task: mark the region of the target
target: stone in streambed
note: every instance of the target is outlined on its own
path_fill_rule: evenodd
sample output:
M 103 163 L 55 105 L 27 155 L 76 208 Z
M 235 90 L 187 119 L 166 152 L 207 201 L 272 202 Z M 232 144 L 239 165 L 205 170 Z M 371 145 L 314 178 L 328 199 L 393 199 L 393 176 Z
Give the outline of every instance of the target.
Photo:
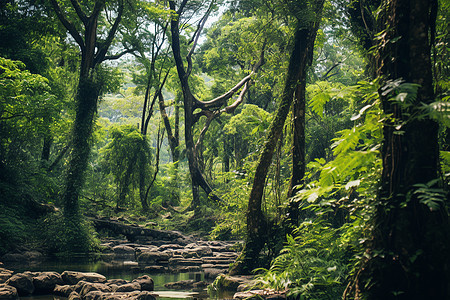
M 100 283 L 106 282 L 106 277 L 100 274 L 96 273 L 88 273 L 69 271 L 64 271 L 61 275 L 62 278 L 65 284 L 73 285 L 77 284 L 81 280 L 89 282 Z
M 33 280 L 31 275 L 29 274 L 23 273 L 19 273 L 14 275 L 6 281 L 6 285 L 7 284 L 16 288 L 19 295 L 20 296 L 25 295 L 29 295 L 33 293 L 35 289 L 33 284 Z
M 16 300 L 14 299 L 19 299 L 17 290 L 15 287 L 5 284 L 0 284 L 0 299 L 5 299 L 5 300 L 9 299 Z
M 135 282 L 139 284 L 141 288 L 142 291 L 153 291 L 154 289 L 154 283 L 153 279 L 149 276 L 147 275 L 143 275 L 133 280 L 132 282 Z
M 12 276 L 14 272 L 10 270 L 4 268 L 0 268 L 0 284 L 3 283 L 4 283 Z
M 50 293 L 55 289 L 56 285 L 60 285 L 63 284 L 63 281 L 60 274 L 56 272 L 43 272 L 36 275 L 38 276 L 33 277 L 33 284 L 35 288 L 35 289 L 34 293 L 39 294 L 48 294 Z
M 69 297 L 70 294 L 75 291 L 75 286 L 73 285 L 58 285 L 54 288 L 53 293 L 53 294 L 58 296 Z

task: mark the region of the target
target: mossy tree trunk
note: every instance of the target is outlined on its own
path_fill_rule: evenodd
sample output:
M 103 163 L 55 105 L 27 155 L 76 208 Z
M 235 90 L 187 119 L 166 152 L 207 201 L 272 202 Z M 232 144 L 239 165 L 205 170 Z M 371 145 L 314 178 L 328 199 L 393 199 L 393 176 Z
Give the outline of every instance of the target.
M 267 174 L 278 142 L 281 136 L 285 121 L 293 101 L 295 91 L 302 76 L 306 71 L 308 64 L 308 59 L 309 49 L 313 47 L 324 1 L 321 0 L 316 2 L 315 11 L 317 14 L 316 22 L 308 23 L 308 25 L 301 25 L 299 20 L 295 33 L 293 49 L 290 58 L 283 92 L 281 96 L 281 100 L 264 145 L 256 168 L 252 189 L 249 198 L 247 213 L 247 233 L 244 249 L 236 263 L 229 271 L 233 274 L 249 274 L 256 268 L 261 266 L 260 254 L 268 239 L 267 234 L 267 221 L 262 211 L 262 201 Z
M 373 222 L 372 240 L 368 243 L 366 252 L 368 259 L 363 263 L 354 293 L 358 299 L 450 299 L 449 261 L 448 256 L 450 248 L 450 231 L 446 206 L 449 202 L 448 195 L 440 183 L 439 166 L 438 124 L 422 113 L 421 106 L 435 101 L 432 75 L 430 50 L 432 42 L 430 32 L 434 31 L 434 24 L 436 17 L 437 1 L 421 0 L 384 0 L 383 15 L 383 24 L 385 28 L 379 50 L 381 71 L 385 87 L 380 90 L 383 109 L 388 116 L 383 128 L 384 140 L 381 152 L 383 167 L 380 190 L 376 204 Z M 440 194 L 443 201 L 429 202 L 426 206 L 425 201 L 431 201 L 431 193 Z M 417 84 L 417 92 L 404 90 L 409 84 Z M 410 92 L 403 101 L 393 100 L 405 92 Z
M 72 7 L 76 15 L 76 19 L 71 19 L 57 0 L 51 0 L 54 12 L 80 48 L 81 56 L 79 82 L 76 97 L 76 114 L 72 130 L 71 154 L 69 159 L 68 168 L 63 197 L 64 213 L 66 224 L 65 249 L 71 252 L 85 252 L 89 250 L 86 232 L 82 225 L 83 224 L 79 206 L 79 197 L 84 183 L 85 171 L 87 167 L 91 146 L 91 140 L 94 120 L 97 109 L 97 105 L 102 86 L 95 73 L 96 68 L 103 60 L 118 58 L 126 52 L 113 57 L 106 56 L 122 18 L 124 7 L 123 1 L 118 1 L 115 21 L 107 33 L 105 39 L 101 41 L 98 38 L 97 26 L 100 15 L 106 4 L 104 1 L 95 1 L 89 15 L 86 14 L 78 1 L 71 1 Z M 77 24 L 84 28 L 81 32 Z

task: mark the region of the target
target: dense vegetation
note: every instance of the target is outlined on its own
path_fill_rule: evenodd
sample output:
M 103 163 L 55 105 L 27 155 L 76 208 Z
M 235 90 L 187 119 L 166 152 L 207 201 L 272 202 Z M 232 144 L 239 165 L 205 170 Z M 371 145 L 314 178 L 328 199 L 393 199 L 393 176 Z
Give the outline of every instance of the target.
M 212 239 L 243 239 L 243 253 L 230 271 L 236 274 L 255 272 L 266 287 L 285 290 L 302 299 L 440 299 L 450 298 L 449 275 L 450 228 L 448 214 L 450 162 L 449 129 L 450 3 L 445 0 L 270 0 L 166 1 L 116 0 L 9 0 L 0 2 L 0 255 L 21 248 L 39 248 L 51 255 L 96 252 L 101 237 L 83 216 L 120 218 L 161 229 L 174 229 Z

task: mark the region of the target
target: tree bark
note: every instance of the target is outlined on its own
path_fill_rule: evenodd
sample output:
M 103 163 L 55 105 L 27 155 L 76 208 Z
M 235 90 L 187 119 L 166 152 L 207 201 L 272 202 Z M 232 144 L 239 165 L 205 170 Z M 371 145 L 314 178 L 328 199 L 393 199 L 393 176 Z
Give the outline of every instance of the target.
M 201 187 L 210 199 L 221 203 L 221 199 L 213 193 L 213 189 L 207 181 L 201 170 L 199 162 L 199 155 L 196 150 L 196 145 L 193 139 L 193 132 L 195 124 L 201 116 L 211 116 L 212 119 L 208 119 L 209 122 L 223 112 L 230 113 L 242 102 L 244 93 L 248 88 L 251 77 L 259 68 L 264 62 L 264 47 L 259 61 L 253 68 L 250 74 L 246 76 L 238 83 L 226 93 L 216 98 L 209 101 L 199 101 L 193 94 L 189 85 L 189 78 L 192 67 L 192 61 L 191 57 L 195 48 L 200 32 L 212 7 L 211 4 L 207 12 L 200 22 L 199 27 L 194 35 L 193 39 L 194 43 L 186 58 L 187 62 L 187 68 L 185 69 L 183 60 L 181 56 L 181 52 L 179 32 L 179 18 L 182 11 L 188 0 L 183 0 L 176 15 L 172 16 L 171 23 L 171 27 L 172 41 L 171 45 L 182 90 L 184 99 L 185 129 L 185 144 L 192 184 L 193 200 L 192 198 L 191 207 L 197 213 L 199 212 L 200 202 L 199 188 Z M 235 103 L 220 110 L 221 106 L 226 106 L 228 100 L 242 87 L 241 93 Z M 201 139 L 208 127 L 207 125 L 203 130 L 197 143 L 199 146 L 201 143 Z M 175 1 L 169 1 L 170 10 L 175 11 Z M 200 109 L 202 112 L 194 114 L 194 109 Z
M 298 24 L 295 32 L 294 41 L 294 46 L 291 54 L 283 92 L 281 96 L 281 101 L 272 124 L 267 138 L 261 153 L 255 173 L 253 184 L 248 203 L 247 218 L 247 235 L 244 249 L 238 261 L 232 268 L 231 274 L 248 274 L 261 264 L 259 256 L 267 238 L 267 222 L 262 210 L 262 200 L 267 173 L 272 160 L 273 154 L 282 132 L 285 121 L 290 109 L 295 91 L 302 72 L 306 72 L 308 57 L 308 48 L 313 47 L 317 29 L 315 24 L 306 28 Z M 323 0 L 320 6 L 319 16 L 323 5 Z
M 70 1 L 84 29 L 83 36 L 77 28 L 67 17 L 57 0 L 50 0 L 54 10 L 58 18 L 79 46 L 81 52 L 80 73 L 76 99 L 76 116 L 73 124 L 72 135 L 72 149 L 69 161 L 64 193 L 63 192 L 64 215 L 66 226 L 65 247 L 68 252 L 87 252 L 89 247 L 87 233 L 84 228 L 79 208 L 79 198 L 84 182 L 84 176 L 88 163 L 91 145 L 91 139 L 95 115 L 97 111 L 97 104 L 101 89 L 101 83 L 94 77 L 95 67 L 105 60 L 107 52 L 117 31 L 122 15 L 124 7 L 123 1 L 119 1 L 118 9 L 114 23 L 109 30 L 104 41 L 99 42 L 97 38 L 97 25 L 99 16 L 106 3 L 102 1 L 96 1 L 89 16 L 84 13 L 77 1 Z
M 377 199 L 372 236 L 372 240 L 367 246 L 366 252 L 370 257 L 363 267 L 359 280 L 365 284 L 359 284 L 361 290 L 354 291 L 357 297 L 363 296 L 369 299 L 450 299 L 449 278 L 449 262 L 448 255 L 450 248 L 449 223 L 445 203 L 433 209 L 422 203 L 417 193 L 417 184 L 426 184 L 439 178 L 438 124 L 427 117 L 419 118 L 413 116 L 421 114 L 421 103 L 428 104 L 434 102 L 434 92 L 432 78 L 429 34 L 435 20 L 431 14 L 433 7 L 438 2 L 425 0 L 392 0 L 384 2 L 384 25 L 386 29 L 380 46 L 381 70 L 386 86 L 398 81 L 420 85 L 415 98 L 410 97 L 405 100 L 409 105 L 391 100 L 399 90 L 388 93 L 384 88 L 380 90 L 383 109 L 387 115 L 393 115 L 383 124 L 384 139 L 381 152 L 383 167 L 380 192 Z M 440 188 L 436 182 L 430 188 Z M 405 122 L 399 130 L 399 122 Z

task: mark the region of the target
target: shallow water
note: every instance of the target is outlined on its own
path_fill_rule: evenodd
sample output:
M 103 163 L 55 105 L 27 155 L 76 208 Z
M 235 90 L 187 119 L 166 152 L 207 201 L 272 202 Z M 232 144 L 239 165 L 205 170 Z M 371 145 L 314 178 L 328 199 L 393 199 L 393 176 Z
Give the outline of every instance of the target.
M 158 299 L 173 299 L 200 298 L 209 299 L 206 291 L 192 295 L 192 291 L 188 290 L 175 290 L 168 291 L 163 284 L 184 280 L 194 280 L 199 281 L 204 280 L 203 273 L 199 272 L 175 273 L 154 273 L 137 271 L 126 264 L 112 263 L 96 260 L 90 260 L 83 258 L 76 258 L 78 259 L 64 260 L 55 259 L 33 264 L 21 265 L 15 264 L 4 266 L 16 272 L 31 271 L 54 271 L 60 273 L 64 271 L 95 272 L 103 275 L 108 279 L 124 279 L 130 281 L 142 275 L 147 274 L 154 280 L 155 291 L 164 291 Z M 27 297 L 20 297 L 20 299 L 31 300 L 66 300 L 67 298 L 59 296 L 49 295 L 35 295 Z

